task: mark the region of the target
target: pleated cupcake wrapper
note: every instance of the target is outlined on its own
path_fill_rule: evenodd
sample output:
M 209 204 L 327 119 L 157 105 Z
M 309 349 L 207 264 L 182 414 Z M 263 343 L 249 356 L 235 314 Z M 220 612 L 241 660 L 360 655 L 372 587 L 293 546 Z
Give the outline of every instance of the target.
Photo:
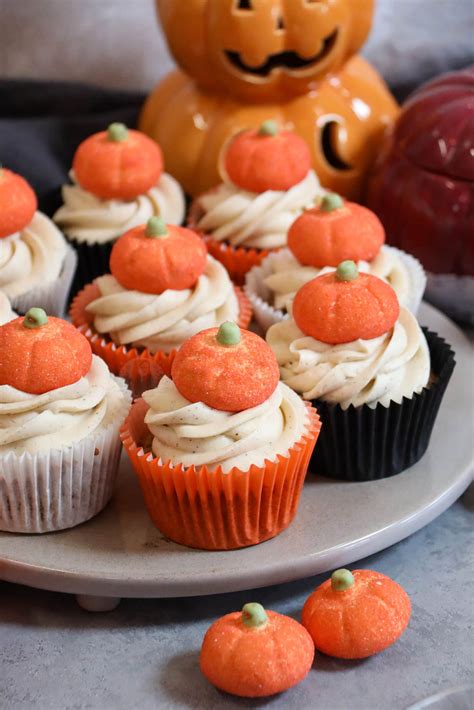
M 89 283 L 99 276 L 109 273 L 111 269 L 109 265 L 111 252 L 116 239 L 100 244 L 93 244 L 81 243 L 70 237 L 68 238 L 77 255 L 78 259 L 77 267 L 71 290 L 71 299 Z
M 156 459 L 151 452 L 146 454 L 141 444 L 150 436 L 144 421 L 147 405 L 142 399 L 135 402 L 121 431 L 122 441 L 139 480 L 148 511 L 156 527 L 171 540 L 190 547 L 209 550 L 226 550 L 240 548 L 260 543 L 277 535 L 289 525 L 295 515 L 308 466 L 321 426 L 317 412 L 307 403 L 309 421 L 306 432 L 289 450 L 285 456 L 278 455 L 274 462 L 268 461 L 262 466 L 253 466 L 245 472 L 235 468 L 224 474 L 221 468 L 211 471 L 205 466 L 186 468 Z
M 472 325 L 474 325 L 474 276 L 466 275 L 459 276 L 454 274 L 438 274 L 428 273 L 428 277 L 426 293 L 426 300 L 442 310 L 456 320 Z
M 392 401 L 388 407 L 379 404 L 374 408 L 364 405 L 343 410 L 339 405 L 316 400 L 311 403 L 317 408 L 322 424 L 322 432 L 310 465 L 311 473 L 341 480 L 354 481 L 368 481 L 381 479 L 398 474 L 416 463 L 426 452 L 441 402 L 455 365 L 454 353 L 446 342 L 433 332 L 423 329 L 427 338 L 431 359 L 431 370 L 435 380 L 419 393 L 410 398 L 404 398 L 400 404 Z
M 93 318 L 86 310 L 88 304 L 101 296 L 96 284 L 92 283 L 87 285 L 73 300 L 70 310 L 70 316 L 73 323 L 85 336 L 90 342 L 93 352 L 104 360 L 114 374 L 119 375 L 127 362 L 139 357 L 153 360 L 159 364 L 167 375 L 170 373 L 172 362 L 177 351 L 173 350 L 169 354 L 159 351 L 152 353 L 146 348 L 136 348 L 113 343 L 111 339 L 98 333 L 94 330 L 92 322 Z M 252 311 L 250 303 L 240 288 L 234 287 L 239 307 L 239 314 L 238 325 L 242 328 L 247 328 L 252 318 Z
M 144 392 L 153 389 L 157 387 L 162 377 L 166 374 L 170 375 L 170 370 L 166 373 L 161 365 L 153 359 L 149 358 L 138 357 L 128 361 L 121 369 L 120 376 L 124 378 L 131 390 L 133 399 L 135 400 L 140 398 Z
M 113 493 L 121 451 L 119 431 L 130 407 L 131 395 L 123 380 L 118 380 L 123 396 L 123 404 L 117 412 L 113 422 L 70 446 L 39 453 L 17 455 L 13 452 L 0 454 L 0 530 L 15 533 L 46 533 L 74 527 L 97 515 L 107 504 Z
M 42 285 L 32 289 L 25 293 L 11 299 L 12 308 L 18 313 L 23 315 L 32 307 L 40 307 L 44 309 L 48 315 L 63 317 L 65 313 L 66 305 L 77 263 L 77 257 L 75 251 L 68 245 L 63 266 L 59 276 L 56 280 Z

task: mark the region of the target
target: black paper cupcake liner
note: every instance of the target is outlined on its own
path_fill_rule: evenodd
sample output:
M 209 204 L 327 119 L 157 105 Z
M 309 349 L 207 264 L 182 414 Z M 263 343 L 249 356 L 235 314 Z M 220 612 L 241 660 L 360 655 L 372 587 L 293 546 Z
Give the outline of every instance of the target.
M 93 281 L 96 277 L 101 276 L 110 272 L 109 262 L 112 249 L 115 240 L 102 244 L 92 244 L 80 243 L 71 239 L 69 242 L 74 248 L 78 256 L 78 263 L 75 275 L 70 292 L 69 301 L 87 284 Z
M 393 476 L 415 464 L 423 455 L 427 449 L 441 402 L 455 366 L 454 352 L 444 339 L 423 327 L 430 353 L 432 380 L 429 386 L 411 398 L 404 398 L 400 404 L 393 402 L 387 407 L 379 404 L 374 408 L 364 405 L 358 407 L 350 406 L 344 411 L 339 405 L 317 400 L 311 401 L 318 411 L 322 424 L 320 436 L 310 464 L 310 472 L 335 479 L 351 481 L 371 481 Z

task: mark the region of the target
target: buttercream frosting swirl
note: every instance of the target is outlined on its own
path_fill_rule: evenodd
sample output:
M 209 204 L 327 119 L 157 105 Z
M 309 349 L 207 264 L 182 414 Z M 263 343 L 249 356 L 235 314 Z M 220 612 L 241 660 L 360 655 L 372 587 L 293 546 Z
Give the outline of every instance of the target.
M 185 467 L 206 465 L 211 471 L 220 466 L 225 473 L 235 466 L 245 472 L 253 465 L 261 466 L 266 459 L 275 461 L 278 454 L 285 455 L 294 443 L 300 439 L 306 428 L 309 419 L 303 401 L 286 385 L 279 383 L 273 394 L 263 403 L 253 408 L 236 413 L 232 413 L 216 410 L 201 402 L 193 403 L 182 397 L 171 379 L 163 376 L 157 388 L 144 393 L 143 397 L 150 407 L 144 419 L 153 437 L 152 452 L 163 461 L 170 461 L 174 464 L 181 464 Z
M 250 248 L 269 249 L 280 248 L 286 245 L 288 229 L 305 208 L 314 205 L 315 201 L 324 193 L 313 170 L 310 170 L 305 178 L 287 191 L 273 191 L 269 190 L 259 194 L 246 191 L 227 181 L 197 198 L 196 207 L 204 213 L 198 220 L 197 228 L 217 241 L 225 241 L 236 247 L 243 246 Z
M 430 375 L 430 357 L 427 342 L 416 319 L 409 310 L 401 308 L 399 317 L 395 325 L 388 333 L 370 340 L 361 339 L 337 345 L 327 344 L 305 335 L 291 318 L 272 326 L 267 333 L 267 341 L 278 359 L 282 381 L 308 400 L 318 399 L 339 404 L 344 410 L 350 405 L 359 406 L 365 404 L 374 407 L 378 402 L 387 407 L 391 401 L 400 402 L 404 396 L 409 398 L 427 386 Z
M 38 395 L 25 393 L 9 385 L 0 385 L 0 453 L 13 452 L 18 455 L 27 452 L 31 454 L 72 445 L 112 422 L 123 407 L 124 395 L 116 380 L 110 373 L 105 363 L 98 356 L 93 356 L 92 365 L 87 375 L 79 379 L 76 383 Z
M 129 201 L 114 200 L 102 200 L 84 189 L 77 183 L 73 170 L 70 174 L 73 185 L 63 185 L 62 192 L 64 205 L 54 214 L 54 221 L 60 225 L 68 237 L 80 243 L 93 244 L 105 244 L 132 228 L 146 223 L 151 216 L 160 215 L 166 223 L 179 225 L 183 222 L 185 211 L 185 201 L 182 189 L 177 181 L 169 174 L 163 172 L 156 186 L 152 187 L 148 192 Z
M 227 272 L 223 266 L 208 255 L 205 270 L 193 288 L 180 290 L 169 289 L 158 295 L 124 289 L 112 275 L 106 275 L 95 280 L 101 295 L 87 306 L 87 311 L 94 316 L 93 324 L 96 331 L 102 334 L 108 334 L 116 344 L 147 348 L 152 352 L 161 351 L 168 352 L 180 346 L 185 340 L 203 329 L 217 326 L 228 320 L 234 321 L 238 319 L 239 309 L 238 300 Z
M 12 310 L 10 302 L 8 298 L 4 293 L 0 291 L 0 326 L 12 320 L 16 317 L 16 313 Z
M 0 289 L 11 299 L 24 294 L 36 287 L 56 280 L 61 273 L 66 255 L 67 245 L 64 237 L 52 221 L 45 215 L 37 211 L 29 225 L 21 231 L 0 240 Z

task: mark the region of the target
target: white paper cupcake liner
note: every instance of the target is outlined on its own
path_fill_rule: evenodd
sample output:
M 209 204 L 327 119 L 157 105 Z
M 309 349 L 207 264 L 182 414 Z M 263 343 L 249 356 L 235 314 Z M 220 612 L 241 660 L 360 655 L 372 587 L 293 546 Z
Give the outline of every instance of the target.
M 392 246 L 384 245 L 384 249 L 391 252 L 398 257 L 407 270 L 410 282 L 410 299 L 403 305 L 416 315 L 422 300 L 426 288 L 427 280 L 426 273 L 418 259 L 412 255 L 404 251 Z
M 56 280 L 34 288 L 23 294 L 10 299 L 14 310 L 23 315 L 32 307 L 40 307 L 44 309 L 48 315 L 60 317 L 64 317 L 68 297 L 77 264 L 77 256 L 75 251 L 71 246 L 67 245 L 67 249 L 63 267 L 59 276 Z
M 131 405 L 131 394 L 122 378 L 114 378 L 119 386 L 123 395 L 122 402 L 111 422 L 84 439 L 70 446 L 34 454 L 25 453 L 18 455 L 11 452 L 0 455 L 0 530 L 13 533 L 46 533 L 74 527 L 97 515 L 106 505 L 112 496 L 121 452 L 119 431 Z
M 426 292 L 426 300 L 442 310 L 456 320 L 472 325 L 474 325 L 474 276 L 460 276 L 453 274 L 436 274 L 428 273 L 428 278 Z

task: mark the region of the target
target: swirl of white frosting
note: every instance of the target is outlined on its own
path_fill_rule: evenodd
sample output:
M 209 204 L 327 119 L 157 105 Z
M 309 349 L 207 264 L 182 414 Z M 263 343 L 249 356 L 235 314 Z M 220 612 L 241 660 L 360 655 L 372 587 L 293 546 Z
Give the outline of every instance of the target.
M 64 231 L 68 237 L 80 243 L 93 244 L 103 244 L 111 241 L 130 229 L 146 223 L 151 216 L 161 215 L 166 223 L 181 225 L 184 218 L 185 210 L 185 200 L 183 191 L 178 182 L 166 172 L 162 174 L 156 186 L 152 187 L 148 192 L 129 201 L 113 200 L 102 200 L 84 189 L 77 183 L 73 171 L 69 173 L 74 185 L 64 185 L 62 189 L 63 205 L 55 214 L 53 219 Z
M 388 333 L 370 340 L 359 339 L 352 342 L 335 345 L 328 344 L 304 335 L 292 318 L 273 325 L 267 333 L 267 341 L 277 357 L 282 381 L 308 400 L 318 399 L 339 404 L 344 410 L 350 405 L 359 406 L 365 404 L 375 407 L 378 402 L 387 407 L 391 401 L 400 402 L 404 396 L 409 398 L 427 386 L 430 375 L 430 357 L 427 342 L 416 319 L 410 311 L 402 308 L 396 324 Z
M 83 439 L 93 433 L 100 427 L 104 427 L 111 423 L 123 407 L 124 396 L 116 380 L 110 373 L 105 363 L 98 356 L 93 356 L 92 365 L 87 375 L 79 379 L 76 383 L 38 395 L 26 393 L 8 385 L 0 385 L 0 452 L 13 452 L 18 455 L 27 452 L 31 454 L 41 451 L 63 448 Z
M 325 267 L 321 269 L 309 266 L 302 266 L 288 248 L 277 253 L 268 255 L 262 265 L 263 269 L 266 263 L 271 271 L 264 279 L 264 284 L 270 292 L 270 302 L 276 309 L 287 310 L 298 290 L 306 283 L 316 277 L 335 270 L 334 267 Z M 418 302 L 418 298 L 413 292 L 424 288 L 424 284 L 414 283 L 406 262 L 403 257 L 410 258 L 405 253 L 395 248 L 383 245 L 373 261 L 359 261 L 357 265 L 360 272 L 370 273 L 389 283 L 396 292 L 400 305 L 408 308 L 413 301 Z
M 161 351 L 168 352 L 180 346 L 187 338 L 204 329 L 217 326 L 227 320 L 237 320 L 239 312 L 238 300 L 226 269 L 212 257 L 208 256 L 205 270 L 192 289 L 176 290 L 169 289 L 158 295 L 124 289 L 113 276 L 107 275 L 94 280 L 102 296 L 87 305 L 87 311 L 94 315 L 94 329 L 101 334 L 108 334 L 116 344 L 147 348 L 152 352 Z
M 12 310 L 10 302 L 8 298 L 4 293 L 0 291 L 0 326 L 14 319 L 17 314 Z
M 66 256 L 67 244 L 62 234 L 51 220 L 45 215 L 37 211 L 29 225 L 21 231 L 0 240 L 0 289 L 11 299 L 26 293 L 33 288 L 56 280 L 60 274 Z
M 269 249 L 284 247 L 287 240 L 287 233 L 291 225 L 304 209 L 314 205 L 315 201 L 324 193 L 313 170 L 310 170 L 305 178 L 287 191 L 266 191 L 259 194 L 246 191 L 229 182 L 224 183 L 200 196 L 197 200 L 197 208 L 205 212 L 196 225 L 198 229 L 219 241 L 225 241 L 236 247 L 243 246 L 250 248 Z
M 170 461 L 174 464 L 181 464 L 185 467 L 207 465 L 211 471 L 220 465 L 225 473 L 235 466 L 245 472 L 253 465 L 261 466 L 266 459 L 275 461 L 278 454 L 285 455 L 294 443 L 300 439 L 307 427 L 308 417 L 303 401 L 286 385 L 279 383 L 273 394 L 263 403 L 253 408 L 236 413 L 232 413 L 216 410 L 201 402 L 192 403 L 183 397 L 169 377 L 163 377 L 156 389 L 145 392 L 143 396 L 150 408 L 145 416 L 145 422 L 153 436 L 152 449 L 154 454 L 163 461 Z

